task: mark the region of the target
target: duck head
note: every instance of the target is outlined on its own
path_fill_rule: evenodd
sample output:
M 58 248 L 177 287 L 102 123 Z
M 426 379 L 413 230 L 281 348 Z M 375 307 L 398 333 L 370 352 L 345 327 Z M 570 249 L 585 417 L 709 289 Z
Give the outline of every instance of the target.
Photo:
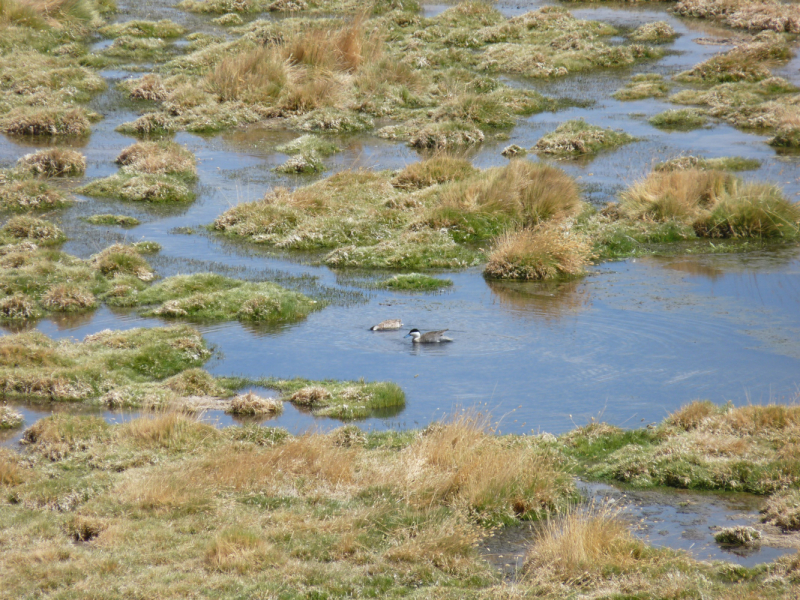
M 415 328 L 415 329 L 410 330 L 408 334 L 403 337 L 410 337 L 414 340 L 418 339 L 419 338 L 421 334 L 419 330 Z

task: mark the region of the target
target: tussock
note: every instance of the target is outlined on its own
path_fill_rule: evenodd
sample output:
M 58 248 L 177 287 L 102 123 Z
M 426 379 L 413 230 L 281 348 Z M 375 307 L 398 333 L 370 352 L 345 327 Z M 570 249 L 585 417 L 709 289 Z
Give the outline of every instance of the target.
M 544 280 L 559 277 L 568 277 L 582 275 L 585 271 L 585 267 L 593 258 L 591 244 L 586 237 L 564 225 L 554 224 L 505 233 L 496 241 L 483 272 L 486 277 L 498 279 Z
M 62 231 L 55 225 L 47 221 L 30 216 L 16 216 L 8 220 L 0 229 L 0 233 L 7 235 L 18 240 L 29 240 L 41 245 L 57 244 L 64 241 L 65 237 Z
M 238 395 L 231 399 L 230 407 L 225 411 L 238 415 L 260 416 L 265 415 L 271 416 L 279 414 L 283 411 L 283 401 L 273 398 L 264 398 L 250 392 L 244 394 Z
M 18 166 L 22 169 L 38 176 L 53 177 L 76 176 L 82 175 L 86 168 L 86 159 L 79 151 L 62 148 L 52 148 L 25 155 L 18 162 Z
M 534 151 L 546 154 L 570 156 L 592 154 L 604 150 L 612 149 L 619 146 L 636 141 L 634 137 L 625 133 L 602 128 L 588 124 L 582 120 L 573 120 L 559 125 L 555 131 L 542 137 L 534 147 Z
M 173 175 L 193 180 L 196 176 L 195 156 L 189 151 L 175 142 L 167 141 L 158 142 L 138 142 L 122 151 L 116 160 L 117 164 L 122 165 L 124 172 L 130 172 L 145 173 L 153 175 Z

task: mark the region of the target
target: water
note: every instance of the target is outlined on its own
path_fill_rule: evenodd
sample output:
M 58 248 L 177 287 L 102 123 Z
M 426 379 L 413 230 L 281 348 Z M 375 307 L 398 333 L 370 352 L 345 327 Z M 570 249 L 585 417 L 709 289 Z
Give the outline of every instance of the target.
M 628 428 L 661 420 L 667 413 L 696 398 L 739 404 L 795 400 L 800 379 L 800 249 L 735 255 L 636 260 L 600 264 L 582 281 L 557 284 L 488 283 L 476 269 L 440 274 L 454 281 L 453 288 L 434 295 L 378 292 L 359 287 L 359 278 L 310 264 L 311 258 L 233 243 L 207 233 L 203 227 L 232 205 L 259 198 L 274 185 L 299 186 L 318 178 L 278 175 L 271 170 L 287 158 L 274 149 L 297 135 L 254 126 L 209 137 L 180 133 L 174 138 L 198 155 L 198 200 L 186 207 L 150 207 L 81 197 L 75 206 L 54 215 L 70 237 L 63 250 L 86 258 L 114 241 L 154 240 L 164 247 L 151 261 L 161 276 L 210 270 L 240 277 L 272 280 L 335 300 L 332 305 L 297 324 L 259 328 L 234 322 L 199 327 L 217 352 L 207 368 L 217 375 L 393 380 L 407 392 L 407 407 L 398 414 L 365 420 L 364 428 L 420 427 L 460 407 L 478 406 L 494 413 L 503 432 L 564 432 L 594 416 Z M 731 46 L 705 44 L 703 40 L 733 36 L 710 23 L 676 19 L 659 6 L 569 5 L 579 18 L 604 20 L 626 29 L 654 20 L 667 20 L 680 35 L 663 59 L 615 71 L 585 74 L 554 80 L 508 80 L 549 95 L 593 100 L 594 104 L 523 119 L 506 140 L 491 140 L 469 153 L 477 167 L 506 164 L 499 151 L 512 142 L 528 148 L 560 123 L 573 118 L 625 130 L 641 141 L 585 161 L 557 161 L 583 184 L 588 199 L 598 205 L 614 199 L 617 192 L 649 172 L 654 163 L 680 154 L 737 155 L 762 160 L 762 167 L 742 177 L 779 183 L 791 199 L 800 196 L 800 156 L 779 154 L 764 143 L 766 136 L 742 132 L 720 123 L 695 132 L 663 132 L 647 124 L 648 117 L 674 106 L 660 99 L 621 103 L 608 96 L 637 72 L 677 73 Z M 109 88 L 90 104 L 105 116 L 89 138 L 65 141 L 83 152 L 90 163 L 85 180 L 115 173 L 114 157 L 134 140 L 113 131 L 117 125 L 137 118 L 139 108 L 123 96 L 114 83 L 142 74 L 108 69 Z M 327 160 L 327 175 L 346 168 L 398 169 L 420 158 L 412 149 L 368 135 L 335 137 L 344 151 Z M 161 325 L 163 321 L 139 317 L 136 312 L 102 308 L 91 314 L 42 320 L 35 327 L 53 337 L 79 338 L 103 329 Z M 148 3 L 123 2 L 115 20 L 173 18 L 193 31 L 224 32 L 205 16 L 188 14 L 161 0 Z M 386 318 L 402 318 L 407 328 L 450 329 L 454 344 L 414 348 L 399 332 L 369 333 L 368 327 Z M 0 137 L 0 165 L 10 166 L 22 155 L 52 141 Z M 331 429 L 339 422 L 315 418 L 289 407 L 275 423 L 296 432 L 312 427 Z M 130 230 L 86 225 L 79 217 L 106 212 L 136 216 L 143 224 Z M 506 15 L 520 14 L 542 3 L 501 1 L 496 5 Z M 800 80 L 800 66 L 796 59 L 776 71 L 794 81 Z M 432 17 L 449 4 L 425 5 L 425 14 Z

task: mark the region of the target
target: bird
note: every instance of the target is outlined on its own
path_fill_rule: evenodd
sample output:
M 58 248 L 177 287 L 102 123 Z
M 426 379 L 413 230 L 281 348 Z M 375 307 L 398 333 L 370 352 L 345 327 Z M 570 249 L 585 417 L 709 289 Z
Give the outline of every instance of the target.
M 399 329 L 402 325 L 401 319 L 389 319 L 385 320 L 370 328 L 371 331 L 382 331 L 395 330 Z
M 432 343 L 449 342 L 454 341 L 450 338 L 446 337 L 443 335 L 448 329 L 443 330 L 427 332 L 423 334 L 416 328 L 411 330 L 405 337 L 411 337 L 413 343 Z

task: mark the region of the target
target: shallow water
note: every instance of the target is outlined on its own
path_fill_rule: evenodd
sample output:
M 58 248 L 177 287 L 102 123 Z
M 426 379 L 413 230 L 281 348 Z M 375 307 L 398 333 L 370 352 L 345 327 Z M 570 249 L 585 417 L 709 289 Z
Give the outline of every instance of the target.
M 189 206 L 153 207 L 87 198 L 57 215 L 70 238 L 63 250 L 85 257 L 116 241 L 156 240 L 164 247 L 159 255 L 148 258 L 162 276 L 210 270 L 237 277 L 273 280 L 331 300 L 333 304 L 298 324 L 262 327 L 232 323 L 199 326 L 217 352 L 207 368 L 216 375 L 230 375 L 383 380 L 397 381 L 407 393 L 407 406 L 398 414 L 365 420 L 364 428 L 419 427 L 460 407 L 477 406 L 493 412 L 503 432 L 566 431 L 594 416 L 630 428 L 659 420 L 695 397 L 739 404 L 794 400 L 800 380 L 800 248 L 736 255 L 637 260 L 600 264 L 582 281 L 552 285 L 485 282 L 478 269 L 440 274 L 453 280 L 453 288 L 431 295 L 371 291 L 358 284 L 384 275 L 338 273 L 309 263 L 311 257 L 287 255 L 220 239 L 202 229 L 229 206 L 261 197 L 273 185 L 292 187 L 314 181 L 314 177 L 277 175 L 271 170 L 287 158 L 274 148 L 297 135 L 255 127 L 206 137 L 182 133 L 174 138 L 197 154 L 199 166 L 198 199 Z M 625 130 L 641 140 L 590 160 L 557 162 L 581 181 L 589 199 L 598 205 L 614 199 L 617 192 L 649 171 L 654 163 L 680 154 L 737 155 L 762 160 L 762 168 L 742 176 L 779 183 L 791 199 L 800 196 L 800 155 L 781 156 L 764 143 L 768 136 L 744 133 L 720 123 L 694 132 L 663 132 L 647 124 L 648 117 L 674 106 L 663 100 L 620 102 L 609 97 L 636 72 L 678 73 L 730 46 L 699 44 L 697 39 L 732 36 L 713 24 L 674 18 L 661 6 L 567 4 L 579 18 L 606 20 L 623 29 L 665 19 L 681 34 L 663 59 L 615 71 L 576 75 L 551 81 L 508 80 L 549 95 L 595 101 L 593 105 L 524 118 L 505 140 L 491 140 L 469 153 L 474 163 L 482 167 L 505 164 L 501 149 L 512 142 L 528 148 L 563 121 L 574 118 Z M 140 110 L 115 88 L 116 81 L 142 74 L 108 69 L 109 88 L 90 105 L 105 116 L 88 139 L 72 141 L 88 158 L 87 180 L 117 172 L 113 159 L 134 139 L 114 132 L 116 125 L 135 119 Z M 420 158 L 412 149 L 368 135 L 335 137 L 344 151 L 327 160 L 329 173 L 349 168 L 397 169 Z M 161 325 L 162 320 L 141 318 L 134 312 L 101 308 L 93 314 L 46 319 L 36 327 L 51 336 L 79 338 L 102 329 Z M 224 34 L 208 17 L 174 9 L 171 2 L 160 0 L 148 3 L 122 2 L 115 20 L 171 18 L 194 30 Z M 400 332 L 373 333 L 367 327 L 385 318 L 402 318 L 407 328 L 449 329 L 453 344 L 414 348 Z M 293 431 L 340 426 L 335 420 L 313 418 L 288 406 L 284 414 L 272 422 Z M 23 154 L 50 142 L 41 140 L 0 138 L 0 166 L 10 166 Z M 136 216 L 143 224 L 130 230 L 86 225 L 79 217 L 108 212 Z M 545 3 L 500 0 L 496 6 L 506 15 L 519 14 Z M 795 81 L 800 80 L 798 58 L 775 71 Z M 438 14 L 450 4 L 425 5 L 426 16 Z
M 760 523 L 759 517 L 762 499 L 753 495 L 663 489 L 648 491 L 630 491 L 603 484 L 582 482 L 579 486 L 582 494 L 595 506 L 602 507 L 629 523 L 634 534 L 654 546 L 684 551 L 699 560 L 716 560 L 750 567 L 775 560 L 781 556 L 796 552 L 800 543 L 797 535 L 785 536 L 774 535 L 769 527 Z M 524 524 L 518 527 L 503 529 L 483 542 L 481 549 L 484 557 L 508 577 L 514 579 L 523 567 L 526 554 L 535 543 L 538 524 Z M 714 535 L 719 529 L 739 525 L 753 527 L 763 532 L 760 545 L 749 547 L 724 545 L 714 541 Z

